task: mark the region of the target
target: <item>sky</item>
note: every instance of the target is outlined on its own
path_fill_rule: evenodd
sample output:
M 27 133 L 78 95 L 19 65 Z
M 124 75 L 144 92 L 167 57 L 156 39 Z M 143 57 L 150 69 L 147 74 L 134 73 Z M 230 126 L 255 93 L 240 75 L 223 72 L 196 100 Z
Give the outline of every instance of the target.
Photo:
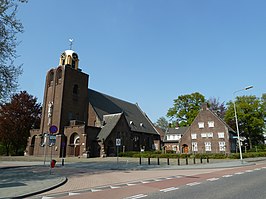
M 19 90 L 25 90 L 30 94 L 36 97 L 41 104 L 43 100 L 45 77 L 48 70 L 58 66 L 61 53 L 70 48 L 69 39 L 74 39 L 73 50 L 79 54 L 79 68 L 89 75 L 89 88 L 132 103 L 137 103 L 154 123 L 161 117 L 165 117 L 169 108 L 173 107 L 173 100 L 179 96 L 199 92 L 207 98 L 218 98 L 221 103 L 235 99 L 233 93 L 252 84 L 254 89 L 238 92 L 237 95 L 254 95 L 260 98 L 266 90 L 266 11 L 266 1 L 262 0 L 150 0 L 38 0 L 29 0 L 28 4 L 20 4 L 17 16 L 24 25 L 24 33 L 18 35 L 18 40 L 21 42 L 17 49 L 19 57 L 16 61 L 17 64 L 23 64 L 23 73 L 19 78 Z

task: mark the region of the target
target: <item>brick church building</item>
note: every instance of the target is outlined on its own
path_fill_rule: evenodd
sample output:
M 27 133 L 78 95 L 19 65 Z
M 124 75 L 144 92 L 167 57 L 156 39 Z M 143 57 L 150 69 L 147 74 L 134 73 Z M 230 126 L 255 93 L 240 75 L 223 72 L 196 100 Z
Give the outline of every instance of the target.
M 59 66 L 51 69 L 47 72 L 45 84 L 41 122 L 40 129 L 34 129 L 30 131 L 30 135 L 25 153 L 26 155 L 35 156 L 43 156 L 51 153 L 56 157 L 82 156 L 89 157 L 95 157 L 116 156 L 117 150 L 122 151 L 158 150 L 160 149 L 160 136 L 155 127 L 144 112 L 140 108 L 137 104 L 133 104 L 88 88 L 89 75 L 82 72 L 79 68 L 79 61 L 78 54 L 72 50 L 67 50 L 61 54 Z

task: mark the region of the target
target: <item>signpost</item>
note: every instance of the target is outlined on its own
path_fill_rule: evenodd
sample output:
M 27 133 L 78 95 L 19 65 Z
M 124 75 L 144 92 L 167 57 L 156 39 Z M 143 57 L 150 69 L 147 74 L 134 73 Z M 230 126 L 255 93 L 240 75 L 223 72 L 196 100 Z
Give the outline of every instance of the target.
M 117 138 L 116 141 L 117 155 L 117 165 L 118 163 L 118 156 L 119 150 L 119 146 L 121 146 L 121 139 L 119 138 Z
M 58 129 L 58 127 L 54 125 L 51 125 L 49 128 L 50 135 L 49 136 L 49 145 L 51 148 L 51 156 L 50 171 L 50 175 L 51 173 L 52 168 L 54 168 L 55 164 L 56 161 L 52 159 L 52 147 L 55 145 L 56 141 L 56 135 L 52 135 L 56 133 L 57 133 Z

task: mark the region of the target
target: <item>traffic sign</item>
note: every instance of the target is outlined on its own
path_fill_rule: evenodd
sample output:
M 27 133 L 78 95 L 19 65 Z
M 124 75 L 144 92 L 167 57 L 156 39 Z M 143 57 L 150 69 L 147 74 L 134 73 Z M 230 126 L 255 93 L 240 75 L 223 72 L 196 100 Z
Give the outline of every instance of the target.
M 116 146 L 121 146 L 121 139 L 116 139 Z
M 57 132 L 58 130 L 57 126 L 53 125 L 51 126 L 50 126 L 49 130 L 51 134 L 53 134 Z

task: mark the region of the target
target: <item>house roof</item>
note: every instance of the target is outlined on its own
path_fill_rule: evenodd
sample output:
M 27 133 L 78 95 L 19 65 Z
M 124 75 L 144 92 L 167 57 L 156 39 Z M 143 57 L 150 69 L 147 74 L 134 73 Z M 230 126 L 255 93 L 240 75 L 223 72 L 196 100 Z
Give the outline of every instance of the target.
M 164 139 L 163 141 L 166 142 L 177 142 L 180 140 L 174 140 L 176 141 L 171 140 L 167 140 L 167 135 L 179 135 L 183 136 L 186 131 L 189 127 L 180 127 L 178 128 L 168 128 L 165 134 Z
M 118 99 L 91 89 L 89 89 L 88 92 L 88 99 L 90 104 L 91 104 L 100 120 L 104 122 L 104 117 L 106 117 L 106 115 L 122 113 L 124 114 L 128 124 L 132 131 L 139 132 L 143 133 L 142 132 L 156 135 L 160 135 L 159 134 L 147 116 L 140 108 L 137 104 L 135 104 Z
M 189 127 L 180 127 L 176 128 L 168 128 L 167 132 L 166 130 L 166 135 L 169 134 L 178 134 L 183 135 L 185 132 Z
M 106 139 L 115 127 L 118 122 L 120 119 L 123 113 L 117 113 L 119 114 L 115 114 L 105 115 L 103 116 L 103 120 L 105 124 L 102 128 L 100 132 L 99 131 L 98 139 L 103 140 L 101 139 Z

